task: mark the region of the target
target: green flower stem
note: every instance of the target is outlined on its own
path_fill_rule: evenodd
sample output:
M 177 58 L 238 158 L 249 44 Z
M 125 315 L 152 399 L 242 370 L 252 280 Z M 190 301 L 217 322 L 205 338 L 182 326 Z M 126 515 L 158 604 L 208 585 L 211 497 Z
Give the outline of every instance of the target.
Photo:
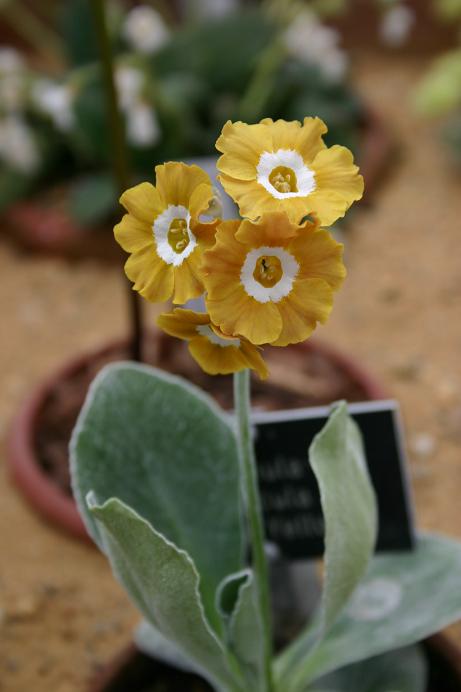
M 241 99 L 238 109 L 239 118 L 246 122 L 253 122 L 260 119 L 268 99 L 274 87 L 274 76 L 282 63 L 286 56 L 286 51 L 281 41 L 276 40 L 262 53 L 257 64 L 253 75 Z
M 100 60 L 105 84 L 109 125 L 111 135 L 113 152 L 112 160 L 114 176 L 120 195 L 131 185 L 130 168 L 123 121 L 120 112 L 114 78 L 112 48 L 107 26 L 104 0 L 91 0 L 91 4 L 100 54 Z M 142 327 L 142 319 L 140 302 L 137 293 L 127 284 L 129 291 L 129 298 L 131 329 L 131 356 L 134 361 L 141 361 Z
M 250 532 L 253 565 L 257 587 L 258 599 L 264 634 L 263 646 L 264 650 L 264 692 L 273 692 L 272 669 L 272 629 L 268 564 L 264 548 L 264 531 L 261 502 L 259 493 L 256 463 L 251 432 L 250 415 L 251 410 L 250 395 L 250 371 L 247 369 L 234 374 L 234 400 L 238 427 L 239 449 L 245 496 Z

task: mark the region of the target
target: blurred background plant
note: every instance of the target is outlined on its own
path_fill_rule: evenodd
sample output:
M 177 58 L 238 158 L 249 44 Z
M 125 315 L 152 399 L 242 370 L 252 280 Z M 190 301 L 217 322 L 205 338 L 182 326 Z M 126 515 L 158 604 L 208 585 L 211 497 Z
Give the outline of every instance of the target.
M 434 11 L 441 21 L 454 26 L 457 30 L 459 45 L 444 51 L 433 60 L 424 78 L 418 85 L 414 95 L 414 103 L 418 112 L 429 117 L 443 117 L 442 136 L 450 151 L 453 159 L 457 165 L 461 166 L 461 0 L 433 0 Z
M 116 59 L 116 84 L 124 120 L 134 181 L 152 177 L 154 164 L 167 160 L 214 156 L 214 142 L 226 119 L 258 120 L 263 117 L 298 119 L 314 113 L 330 124 L 329 142 L 341 143 L 360 153 L 360 133 L 366 117 L 363 105 L 348 83 L 348 59 L 337 31 L 322 22 L 346 8 L 345 0 L 265 2 L 241 4 L 235 0 L 181 0 L 174 4 L 162 1 L 133 5 L 114 0 L 107 3 L 111 36 Z M 0 48 L 0 211 L 29 196 L 63 206 L 72 219 L 82 227 L 94 227 L 109 220 L 114 211 L 115 192 L 110 171 L 111 152 L 101 75 L 88 0 L 40 3 L 39 9 L 19 0 L 1 2 L 2 17 L 25 42 L 28 54 L 11 47 Z

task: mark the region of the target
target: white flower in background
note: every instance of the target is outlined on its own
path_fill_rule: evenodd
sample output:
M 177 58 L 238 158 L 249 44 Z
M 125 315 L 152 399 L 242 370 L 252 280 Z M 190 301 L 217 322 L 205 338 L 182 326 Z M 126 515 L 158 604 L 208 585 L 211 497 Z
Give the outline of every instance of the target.
M 139 5 L 130 10 L 125 19 L 123 29 L 123 34 L 126 40 L 132 48 L 142 53 L 149 54 L 154 53 L 168 41 L 170 33 L 160 13 L 151 7 L 144 5 Z
M 205 19 L 213 17 L 222 17 L 236 10 L 240 5 L 239 0 L 182 0 L 191 15 L 196 19 Z
M 0 49 L 0 107 L 3 111 L 10 112 L 20 109 L 24 103 L 25 93 L 25 64 L 19 52 L 13 48 L 9 47 L 4 47 Z
M 348 67 L 348 59 L 346 54 L 339 46 L 340 36 L 337 31 L 322 24 L 315 15 L 308 11 L 300 11 L 282 34 L 282 38 L 289 53 L 294 57 L 319 68 L 325 77 L 333 81 L 340 81 L 344 76 Z
M 115 71 L 115 82 L 119 100 L 122 110 L 128 109 L 134 104 L 139 101 L 143 86 L 144 77 L 141 71 L 137 68 L 126 65 L 119 65 Z
M 139 102 L 127 110 L 126 114 L 127 120 L 127 136 L 129 141 L 133 144 L 141 147 L 155 144 L 160 139 L 160 130 L 157 118 L 154 110 L 147 103 Z
M 389 46 L 394 48 L 402 46 L 406 41 L 415 21 L 415 14 L 412 9 L 402 4 L 398 4 L 387 10 L 384 15 L 381 22 L 379 31 L 381 40 Z
M 20 116 L 10 115 L 0 120 L 0 160 L 12 167 L 24 173 L 31 173 L 37 168 L 39 161 L 39 152 L 37 144 L 31 128 L 27 125 Z
M 119 65 L 115 72 L 115 80 L 120 106 L 126 118 L 128 140 L 133 144 L 141 147 L 155 144 L 159 140 L 161 132 L 155 112 L 151 106 L 143 99 L 144 76 L 141 70 L 135 67 L 127 65 Z
M 39 111 L 46 115 L 50 118 L 57 129 L 63 132 L 68 132 L 73 128 L 75 121 L 73 109 L 74 93 L 72 89 L 69 85 L 56 83 L 47 79 L 40 79 L 35 84 L 32 91 L 32 99 Z

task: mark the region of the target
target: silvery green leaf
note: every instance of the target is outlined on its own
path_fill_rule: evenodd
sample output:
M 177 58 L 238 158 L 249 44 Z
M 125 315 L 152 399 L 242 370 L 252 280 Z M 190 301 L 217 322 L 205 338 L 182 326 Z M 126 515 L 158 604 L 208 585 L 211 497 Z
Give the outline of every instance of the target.
M 319 485 L 322 508 L 325 522 L 325 574 L 321 605 L 322 634 L 329 630 L 343 609 L 355 587 L 365 572 L 375 545 L 377 526 L 377 512 L 375 496 L 368 473 L 360 431 L 355 423 L 348 414 L 346 404 L 342 402 L 334 409 L 322 431 L 315 437 L 309 451 L 310 463 Z
M 220 609 L 223 614 L 225 625 L 225 642 L 235 656 L 245 678 L 247 689 L 258 692 L 264 679 L 263 672 L 264 663 L 263 640 L 264 634 L 258 605 L 254 573 L 250 568 L 230 576 L 221 584 L 218 594 L 220 601 Z
M 377 529 L 377 510 L 375 497 L 367 469 L 361 437 L 357 426 L 348 414 L 346 405 L 343 401 L 334 409 L 322 431 L 315 437 L 309 451 L 309 460 L 319 485 L 321 502 L 325 523 L 325 575 L 319 613 L 315 623 L 277 658 L 278 680 L 286 684 L 286 680 L 293 678 L 295 682 L 293 689 L 301 689 L 296 674 L 296 663 L 300 655 L 304 659 L 313 648 L 317 647 L 340 615 L 357 585 L 365 572 L 374 548 Z
M 451 539 L 427 535 L 419 539 L 415 550 L 411 552 L 382 554 L 374 558 L 366 576 L 356 590 L 346 610 L 323 641 L 315 648 L 311 648 L 319 623 L 313 623 L 289 648 L 277 662 L 277 678 L 282 681 L 284 692 L 297 692 L 306 689 L 308 683 L 337 668 L 420 641 L 461 618 L 461 544 Z M 291 669 L 287 670 L 287 661 L 291 661 Z
M 159 630 L 146 620 L 143 620 L 136 629 L 134 635 L 134 641 L 138 649 L 145 654 L 183 671 L 203 675 L 204 671 L 181 651 L 176 644 L 165 638 Z
M 85 504 L 85 496 L 92 490 L 99 505 L 114 496 L 131 507 L 167 539 L 190 555 L 201 576 L 200 587 L 208 619 L 216 630 L 220 631 L 221 623 L 215 607 L 215 595 L 218 585 L 226 575 L 243 568 L 243 538 L 238 455 L 235 436 L 225 416 L 209 397 L 180 378 L 146 366 L 124 363 L 107 366 L 94 380 L 71 440 L 71 464 L 74 495 L 89 532 L 97 543 L 102 546 L 100 529 Z
M 116 577 L 125 588 L 146 619 L 158 630 L 166 642 L 174 642 L 176 648 L 199 669 L 206 672 L 208 678 L 217 689 L 224 691 L 242 691 L 229 667 L 224 647 L 207 622 L 199 590 L 200 577 L 190 556 L 184 551 L 179 549 L 158 532 L 132 509 L 117 499 L 109 499 L 102 505 L 97 505 L 94 497 L 88 496 L 89 510 L 98 523 L 99 534 Z
M 427 666 L 425 656 L 419 646 L 414 645 L 391 651 L 345 667 L 320 679 L 311 687 L 306 688 L 306 692 L 310 691 L 315 692 L 426 692 Z
M 239 597 L 241 588 L 248 580 L 251 570 L 246 568 L 236 573 L 226 576 L 218 587 L 216 595 L 216 607 L 224 621 L 228 621 L 234 610 Z

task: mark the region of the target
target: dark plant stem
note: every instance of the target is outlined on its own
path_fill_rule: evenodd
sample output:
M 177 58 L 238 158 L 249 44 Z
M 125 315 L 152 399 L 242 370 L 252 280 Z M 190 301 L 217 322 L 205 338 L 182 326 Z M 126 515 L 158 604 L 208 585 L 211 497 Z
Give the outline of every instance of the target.
M 106 99 L 112 148 L 113 177 L 120 195 L 131 185 L 131 179 L 124 125 L 120 112 L 114 78 L 112 47 L 108 30 L 105 9 L 105 0 L 91 0 L 91 5 L 100 54 L 100 61 L 102 69 L 106 93 Z M 142 316 L 140 300 L 137 293 L 131 289 L 131 286 L 127 283 L 129 294 L 129 305 L 131 332 L 130 346 L 132 361 L 142 361 Z

